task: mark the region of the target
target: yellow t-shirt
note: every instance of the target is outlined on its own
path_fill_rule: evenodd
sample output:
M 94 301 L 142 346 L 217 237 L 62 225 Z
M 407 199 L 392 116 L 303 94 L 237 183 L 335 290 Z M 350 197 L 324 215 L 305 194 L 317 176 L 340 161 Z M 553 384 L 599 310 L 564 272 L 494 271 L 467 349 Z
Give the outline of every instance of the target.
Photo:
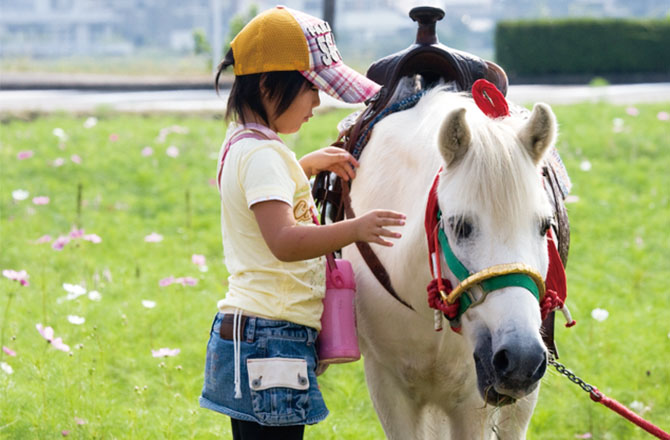
M 230 274 L 228 279 L 229 289 L 226 297 L 218 302 L 218 309 L 223 310 L 238 308 L 250 314 L 293 322 L 321 330 L 320 320 L 323 308 L 322 300 L 325 294 L 325 257 L 295 262 L 283 262 L 274 257 L 264 240 L 254 215 L 250 208 L 255 203 L 271 200 L 284 201 L 292 207 L 297 223 L 313 225 L 312 214 L 316 212 L 308 180 L 294 153 L 282 141 L 246 138 L 234 143 L 227 154 L 221 175 L 221 222 L 225 263 Z M 236 127 L 232 123 L 217 162 L 220 166 L 223 149 Z

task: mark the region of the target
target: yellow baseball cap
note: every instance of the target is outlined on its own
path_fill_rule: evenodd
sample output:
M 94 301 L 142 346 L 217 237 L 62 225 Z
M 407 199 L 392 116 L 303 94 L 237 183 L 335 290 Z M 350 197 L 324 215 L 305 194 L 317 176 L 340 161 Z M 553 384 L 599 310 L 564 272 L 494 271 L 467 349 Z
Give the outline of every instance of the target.
M 336 98 L 349 103 L 363 102 L 376 94 L 381 86 L 345 65 L 339 52 L 336 47 L 330 26 L 327 22 L 307 14 L 282 6 L 278 6 L 260 14 L 250 21 L 231 42 L 234 60 L 234 75 L 243 75 L 276 71 L 298 71 L 321 90 Z

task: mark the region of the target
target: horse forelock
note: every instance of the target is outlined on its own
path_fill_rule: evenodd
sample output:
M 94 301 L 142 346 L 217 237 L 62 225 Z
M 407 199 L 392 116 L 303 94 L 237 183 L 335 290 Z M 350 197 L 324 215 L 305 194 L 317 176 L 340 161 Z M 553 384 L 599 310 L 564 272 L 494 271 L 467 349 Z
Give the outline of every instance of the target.
M 436 90 L 428 93 L 423 100 L 432 119 L 437 119 L 435 126 L 436 133 L 449 112 L 460 107 L 466 108 L 466 119 L 471 135 L 471 144 L 466 154 L 456 163 L 445 168 L 438 191 L 441 199 L 445 199 L 450 204 L 448 211 L 457 213 L 487 215 L 496 227 L 509 236 L 514 235 L 514 231 L 541 216 L 550 215 L 551 211 L 548 201 L 542 189 L 538 170 L 519 140 L 517 133 L 527 118 L 526 112 L 516 111 L 506 118 L 493 120 L 484 115 L 467 95 L 446 93 Z

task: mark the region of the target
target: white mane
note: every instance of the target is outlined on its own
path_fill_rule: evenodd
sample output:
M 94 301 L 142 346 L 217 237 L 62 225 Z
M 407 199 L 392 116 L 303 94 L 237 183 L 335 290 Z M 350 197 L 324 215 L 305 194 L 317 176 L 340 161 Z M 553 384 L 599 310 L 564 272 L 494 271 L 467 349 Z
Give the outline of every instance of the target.
M 474 103 L 470 95 L 445 92 L 442 87 L 438 87 L 428 92 L 414 110 L 420 114 L 423 124 L 434 124 L 433 131 L 436 135 L 435 146 L 440 125 L 448 113 L 457 108 L 465 108 L 467 121 L 471 131 L 472 140 L 471 147 L 463 159 L 443 173 L 440 189 L 449 186 L 449 192 L 459 197 L 449 197 L 454 210 L 464 213 L 487 212 L 492 220 L 509 234 L 517 227 L 528 224 L 529 219 L 534 220 L 539 208 L 549 216 L 552 211 L 541 188 L 539 173 L 529 173 L 529 168 L 535 167 L 530 157 L 518 138 L 517 134 L 528 118 L 528 111 L 519 107 L 513 107 L 510 116 L 493 120 L 484 114 Z

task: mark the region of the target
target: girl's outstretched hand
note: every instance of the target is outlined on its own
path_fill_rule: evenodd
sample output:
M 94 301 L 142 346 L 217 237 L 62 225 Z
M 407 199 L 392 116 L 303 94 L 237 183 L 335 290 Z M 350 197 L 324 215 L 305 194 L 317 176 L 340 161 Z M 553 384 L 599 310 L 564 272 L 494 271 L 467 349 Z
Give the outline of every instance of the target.
M 341 148 L 333 146 L 329 146 L 310 153 L 302 157 L 299 162 L 308 178 L 322 171 L 332 171 L 345 181 L 355 178 L 355 168 L 359 166 L 358 161 L 349 153 Z
M 390 230 L 385 227 L 390 226 L 402 226 L 405 224 L 406 216 L 399 212 L 387 210 L 373 210 L 355 219 L 356 225 L 356 231 L 357 241 L 371 242 L 385 246 L 393 246 L 393 243 L 382 237 L 400 238 L 401 234 Z

